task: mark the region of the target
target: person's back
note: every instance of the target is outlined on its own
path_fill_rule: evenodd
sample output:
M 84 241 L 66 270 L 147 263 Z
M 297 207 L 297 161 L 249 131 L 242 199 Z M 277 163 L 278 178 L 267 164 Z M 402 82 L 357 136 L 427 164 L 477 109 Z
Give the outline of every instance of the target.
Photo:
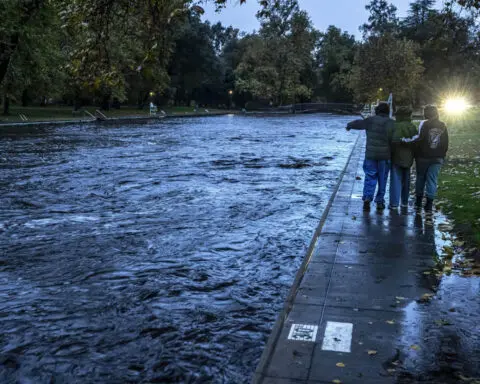
M 347 125 L 347 129 L 365 130 L 367 138 L 365 158 L 369 160 L 391 160 L 391 141 L 393 136 L 394 126 L 394 121 L 389 118 L 388 114 L 381 113 L 379 114 L 368 118 L 364 120 L 353 121 Z
M 409 168 L 413 165 L 414 157 L 414 145 L 403 143 L 401 139 L 414 137 L 418 131 L 416 127 L 411 120 L 411 111 L 409 110 L 402 114 L 403 109 L 398 110 L 396 116 L 396 120 L 394 124 L 394 131 L 392 141 L 392 163 L 401 167 Z
M 433 106 L 426 106 L 424 112 L 426 120 L 421 126 L 415 155 L 417 172 L 416 189 L 417 200 L 416 207 L 421 208 L 424 192 L 428 200 L 425 206 L 425 211 L 432 211 L 433 207 L 433 202 L 436 196 L 438 187 L 438 177 L 444 161 L 449 145 L 449 140 L 448 131 L 446 125 L 440 121 L 437 108 Z
M 448 150 L 449 139 L 447 127 L 443 122 L 439 120 L 438 115 L 425 121 L 421 127 L 420 136 L 416 153 L 418 157 L 428 159 L 444 159 Z
M 391 144 L 394 128 L 394 123 L 392 119 L 390 119 L 388 115 L 381 114 L 379 115 L 368 118 L 368 125 L 366 129 L 367 140 L 366 151 L 366 158 L 373 160 L 391 160 Z
M 410 183 L 411 178 L 410 169 L 413 164 L 414 158 L 413 144 L 402 143 L 402 139 L 414 137 L 417 133 L 417 129 L 411 120 L 412 110 L 408 107 L 398 107 L 396 114 L 396 120 L 394 124 L 394 132 L 392 142 L 392 162 L 390 184 L 390 209 L 397 209 L 401 199 L 401 204 L 404 209 L 408 207 Z

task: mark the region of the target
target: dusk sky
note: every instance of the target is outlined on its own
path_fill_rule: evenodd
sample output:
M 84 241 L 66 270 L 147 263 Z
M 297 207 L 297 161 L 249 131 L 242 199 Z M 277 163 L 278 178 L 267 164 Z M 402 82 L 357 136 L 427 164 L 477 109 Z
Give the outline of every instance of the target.
M 365 10 L 366 0 L 299 0 L 300 7 L 308 12 L 316 28 L 323 31 L 330 25 L 335 25 L 343 30 L 361 37 L 358 27 L 368 19 L 368 12 Z M 209 4 L 204 7 L 206 11 L 205 18 L 213 22 L 220 21 L 226 25 L 231 25 L 243 31 L 250 32 L 260 27 L 255 15 L 259 7 L 257 0 L 247 0 L 247 4 L 239 5 L 239 0 L 229 0 L 228 7 L 217 14 L 213 5 Z M 398 8 L 398 16 L 403 18 L 406 14 L 410 0 L 395 0 L 391 2 Z

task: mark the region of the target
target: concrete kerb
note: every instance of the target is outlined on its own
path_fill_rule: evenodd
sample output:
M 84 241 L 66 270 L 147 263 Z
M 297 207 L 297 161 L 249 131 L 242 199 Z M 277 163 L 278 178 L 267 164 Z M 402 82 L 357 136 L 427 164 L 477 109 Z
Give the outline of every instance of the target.
M 357 138 L 344 168 L 341 173 L 338 181 L 324 211 L 310 243 L 309 247 L 302 263 L 298 271 L 286 300 L 282 311 L 276 321 L 261 357 L 252 381 L 253 384 L 263 384 L 265 377 L 264 373 L 269 364 L 286 320 L 293 306 L 293 303 L 308 266 L 312 258 L 316 245 L 335 199 L 350 166 L 355 153 L 359 150 L 359 145 L 361 134 L 358 134 Z
M 142 124 L 154 122 L 160 122 L 164 120 L 184 118 L 207 117 L 216 117 L 220 116 L 231 115 L 233 112 L 217 112 L 219 113 L 199 114 L 177 115 L 155 116 L 129 116 L 114 118 L 109 118 L 106 120 L 82 119 L 76 120 L 43 121 L 35 121 L 12 123 L 0 123 L 0 128 L 30 127 L 41 126 L 64 126 L 76 124 L 82 125 L 93 124 L 105 125 L 112 124 Z

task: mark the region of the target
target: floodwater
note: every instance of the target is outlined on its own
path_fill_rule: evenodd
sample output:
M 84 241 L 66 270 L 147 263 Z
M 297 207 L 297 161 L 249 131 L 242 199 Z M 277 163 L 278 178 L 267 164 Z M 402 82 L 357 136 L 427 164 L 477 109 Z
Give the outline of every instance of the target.
M 0 130 L 0 362 L 0 383 L 125 383 L 129 382 L 248 383 L 337 179 L 351 151 L 356 135 L 346 133 L 343 128 L 350 118 L 325 115 L 289 117 L 226 117 L 183 119 L 147 125 L 109 126 L 77 126 Z

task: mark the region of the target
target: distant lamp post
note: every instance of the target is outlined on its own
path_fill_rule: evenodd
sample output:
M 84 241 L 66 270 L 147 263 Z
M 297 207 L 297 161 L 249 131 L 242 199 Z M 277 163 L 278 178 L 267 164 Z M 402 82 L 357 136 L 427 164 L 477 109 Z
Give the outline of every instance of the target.
M 234 94 L 233 90 L 229 90 L 228 92 L 229 96 L 229 109 L 233 108 L 232 107 L 232 102 L 233 92 Z
M 149 94 L 151 98 L 152 96 L 152 99 L 155 95 L 155 92 L 151 91 Z
M 378 90 L 377 97 L 377 102 L 381 100 L 382 100 L 383 96 L 383 88 L 379 88 Z

